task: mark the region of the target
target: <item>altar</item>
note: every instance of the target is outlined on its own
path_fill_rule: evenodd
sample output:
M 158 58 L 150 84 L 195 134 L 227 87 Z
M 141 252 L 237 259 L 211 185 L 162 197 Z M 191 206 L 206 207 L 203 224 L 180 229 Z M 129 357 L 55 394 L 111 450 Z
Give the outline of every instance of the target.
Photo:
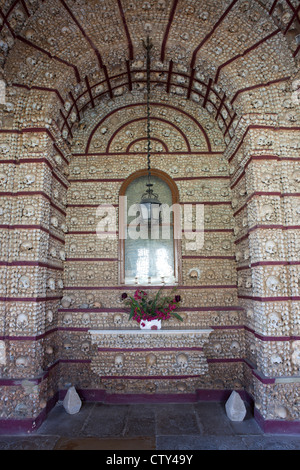
M 169 330 L 88 330 L 92 343 L 95 347 L 91 363 L 91 370 L 98 375 L 105 388 L 131 393 L 131 392 L 142 393 L 152 391 L 164 393 L 171 392 L 194 392 L 197 387 L 197 382 L 200 377 L 208 373 L 208 366 L 204 351 L 204 346 L 208 341 L 212 329 Z

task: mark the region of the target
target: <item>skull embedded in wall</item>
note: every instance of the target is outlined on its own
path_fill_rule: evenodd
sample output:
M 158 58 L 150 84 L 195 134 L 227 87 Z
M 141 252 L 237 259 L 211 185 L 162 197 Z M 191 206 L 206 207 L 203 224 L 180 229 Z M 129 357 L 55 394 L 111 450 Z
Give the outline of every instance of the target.
M 66 313 L 63 318 L 63 323 L 66 325 L 70 325 L 72 322 L 72 317 L 71 313 Z
M 23 290 L 28 289 L 30 285 L 30 281 L 28 277 L 24 275 L 24 276 L 21 277 L 19 281 L 19 286 L 21 290 Z
M 274 210 L 273 206 L 269 204 L 266 204 L 261 207 L 261 216 L 263 220 L 269 221 L 273 219 L 274 215 Z
M 114 361 L 115 365 L 116 368 L 121 369 L 123 367 L 124 363 L 124 359 L 123 355 L 119 354 L 118 353 L 115 357 Z
M 82 316 L 82 319 L 81 320 L 84 325 L 88 325 L 90 322 L 90 315 L 88 313 L 84 313 Z
M 118 327 L 121 325 L 122 321 L 122 316 L 119 314 L 115 314 L 113 320 L 115 325 Z
M 279 313 L 275 312 L 271 312 L 268 316 L 269 324 L 271 328 L 277 329 L 281 321 L 281 315 Z
M 27 174 L 26 176 L 25 174 L 24 180 L 24 184 L 28 186 L 29 186 L 35 182 L 35 175 L 33 174 Z
M 18 368 L 24 368 L 28 366 L 29 364 L 29 358 L 27 357 L 21 356 L 16 359 L 15 363 Z
M 56 228 L 58 227 L 58 221 L 57 217 L 53 216 L 54 217 L 51 217 L 50 221 L 52 226 Z
M 148 369 L 151 369 L 156 367 L 157 358 L 156 358 L 155 354 L 151 353 L 146 356 L 146 364 Z
M 28 325 L 29 324 L 27 315 L 23 313 L 22 313 L 18 315 L 16 323 L 17 323 L 17 327 L 21 329 L 26 328 Z
M 268 173 L 263 173 L 261 177 L 261 179 L 262 183 L 263 183 L 268 186 L 272 184 L 272 174 Z
M 277 354 L 273 353 L 275 354 L 272 354 L 270 358 L 271 364 L 276 365 L 278 365 L 282 363 L 282 357 Z
M 269 289 L 273 292 L 275 292 L 275 293 L 280 290 L 281 286 L 280 285 L 280 280 L 275 276 L 269 276 L 267 279 L 266 284 L 268 288 Z
M 213 350 L 216 354 L 220 354 L 222 350 L 222 348 L 221 343 L 217 342 L 213 344 Z
M 297 340 L 292 343 L 292 351 L 293 349 L 292 356 L 291 355 L 293 364 L 300 368 L 300 341 L 298 340 Z
M 0 186 L 5 186 L 7 182 L 7 177 L 6 173 L 1 172 L 0 175 Z
M 23 217 L 32 217 L 35 213 L 34 207 L 30 205 L 26 206 L 25 206 L 22 213 Z
M 189 277 L 193 280 L 199 280 L 200 276 L 200 270 L 197 268 L 191 268 L 188 273 Z
M 33 249 L 32 243 L 29 241 L 24 241 L 20 246 L 20 252 L 25 253 L 26 253 Z
M 176 362 L 178 366 L 180 369 L 184 369 L 187 368 L 188 364 L 188 356 L 186 354 L 182 353 L 181 353 L 177 356 L 176 361 Z
M 84 342 L 83 342 L 81 346 L 81 350 L 86 353 L 89 351 L 90 347 L 90 343 L 86 341 Z
M 48 288 L 51 290 L 55 290 L 55 280 L 53 278 L 49 278 L 48 283 Z
M 231 345 L 230 346 L 230 350 L 234 353 L 236 353 L 240 351 L 240 344 L 236 341 L 232 341 Z
M 265 247 L 265 251 L 270 254 L 272 255 L 276 254 L 277 250 L 277 248 L 276 243 L 272 240 L 268 240 L 266 243 Z

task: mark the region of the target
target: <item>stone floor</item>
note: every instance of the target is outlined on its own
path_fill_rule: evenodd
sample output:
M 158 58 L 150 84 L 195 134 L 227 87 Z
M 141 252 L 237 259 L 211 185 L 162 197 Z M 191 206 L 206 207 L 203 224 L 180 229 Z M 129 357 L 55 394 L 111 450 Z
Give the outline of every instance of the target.
M 84 402 L 79 413 L 72 415 L 66 413 L 60 401 L 49 414 L 47 419 L 37 431 L 28 435 L 0 436 L 0 450 L 85 450 L 154 451 L 169 450 L 173 451 L 222 450 L 300 450 L 300 435 L 292 435 L 264 434 L 254 419 L 250 408 L 243 422 L 231 422 L 227 417 L 224 404 L 217 402 L 205 402 L 178 404 L 145 404 L 113 405 Z

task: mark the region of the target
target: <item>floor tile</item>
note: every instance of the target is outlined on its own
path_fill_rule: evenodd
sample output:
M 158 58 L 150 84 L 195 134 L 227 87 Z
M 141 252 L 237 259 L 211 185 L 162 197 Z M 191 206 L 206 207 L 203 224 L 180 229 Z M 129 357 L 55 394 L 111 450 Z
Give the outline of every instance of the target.
M 106 439 L 102 439 L 94 437 L 89 437 L 87 438 L 61 438 L 56 444 L 54 450 L 138 450 L 155 450 L 156 446 L 155 442 L 155 438 L 140 438 L 132 439 L 134 438 Z

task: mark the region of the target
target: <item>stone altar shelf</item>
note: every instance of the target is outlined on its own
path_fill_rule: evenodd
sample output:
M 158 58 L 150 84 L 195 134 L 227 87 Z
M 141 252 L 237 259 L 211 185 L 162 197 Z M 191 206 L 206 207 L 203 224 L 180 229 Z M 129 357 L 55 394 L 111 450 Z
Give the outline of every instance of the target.
M 174 330 L 140 330 L 89 330 L 92 344 L 96 346 L 98 350 L 93 354 L 91 365 L 93 372 L 102 377 L 109 377 L 113 378 L 122 377 L 131 378 L 164 377 L 182 377 L 203 375 L 208 372 L 208 364 L 202 348 L 208 342 L 212 329 Z

